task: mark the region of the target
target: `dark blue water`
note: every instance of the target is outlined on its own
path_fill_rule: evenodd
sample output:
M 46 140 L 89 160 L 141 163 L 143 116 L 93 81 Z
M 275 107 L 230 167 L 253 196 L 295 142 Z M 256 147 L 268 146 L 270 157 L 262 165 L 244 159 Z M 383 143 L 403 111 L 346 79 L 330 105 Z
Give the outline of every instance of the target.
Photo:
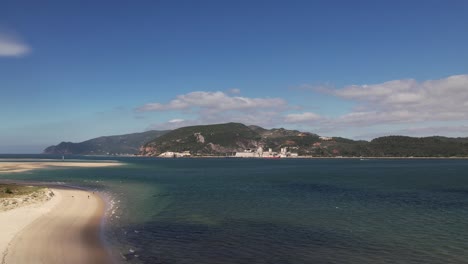
M 112 196 L 114 206 L 110 211 L 106 234 L 112 246 L 124 263 L 324 263 L 468 263 L 468 235 L 465 231 L 468 225 L 468 160 L 374 160 L 322 159 L 312 160 L 294 159 L 272 160 L 250 159 L 173 159 L 119 158 L 127 164 L 121 167 L 49 169 L 13 174 L 0 174 L 0 178 L 8 178 L 63 182 L 102 190 Z

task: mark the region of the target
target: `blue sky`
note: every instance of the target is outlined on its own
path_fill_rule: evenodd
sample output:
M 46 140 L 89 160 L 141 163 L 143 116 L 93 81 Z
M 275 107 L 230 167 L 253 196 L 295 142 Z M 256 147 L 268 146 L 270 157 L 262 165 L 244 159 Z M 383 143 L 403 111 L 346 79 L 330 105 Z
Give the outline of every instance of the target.
M 69 1 L 29 1 L 7 0 L 0 4 L 0 153 L 40 152 L 44 147 L 64 141 L 79 142 L 93 137 L 193 125 L 235 121 L 267 127 L 295 128 L 324 135 L 368 139 L 387 134 L 468 136 L 468 6 L 467 1 Z

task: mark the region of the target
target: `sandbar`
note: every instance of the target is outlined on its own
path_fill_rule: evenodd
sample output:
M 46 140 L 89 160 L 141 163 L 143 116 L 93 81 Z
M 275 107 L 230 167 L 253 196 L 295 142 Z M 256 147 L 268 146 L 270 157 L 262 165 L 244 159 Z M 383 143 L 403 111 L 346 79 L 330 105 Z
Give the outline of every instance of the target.
M 0 173 L 24 172 L 32 170 L 37 169 L 52 167 L 100 167 L 117 166 L 122 165 L 122 163 L 116 162 L 86 162 L 64 161 L 57 161 L 45 162 L 41 161 L 33 162 L 34 161 L 26 162 L 22 161 L 20 162 L 4 161 L 0 161 Z
M 0 259 L 0 263 L 5 264 L 40 263 L 48 264 L 63 263 L 79 264 L 86 263 L 94 264 L 103 263 L 111 263 L 111 259 L 102 242 L 100 231 L 105 208 L 103 200 L 96 194 L 85 190 L 56 186 L 49 187 L 55 194 L 53 198 L 44 203 L 24 206 L 0 213 Z

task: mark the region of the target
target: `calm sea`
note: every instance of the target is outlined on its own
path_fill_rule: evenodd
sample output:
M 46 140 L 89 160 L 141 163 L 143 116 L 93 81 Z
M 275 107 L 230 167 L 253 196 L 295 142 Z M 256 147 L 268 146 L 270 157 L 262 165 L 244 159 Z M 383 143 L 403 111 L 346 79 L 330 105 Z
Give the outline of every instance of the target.
M 127 164 L 122 167 L 45 169 L 22 173 L 0 174 L 0 178 L 20 179 L 64 183 L 100 190 L 108 195 L 113 207 L 109 209 L 105 235 L 113 251 L 123 263 L 169 263 L 227 264 L 282 263 L 289 264 L 352 263 L 468 263 L 468 160 L 399 160 L 319 159 L 315 160 L 295 159 L 264 160 L 260 159 L 181 159 L 117 158 Z M 39 156 L 6 156 L 0 157 L 35 158 Z M 74 157 L 82 159 L 93 159 L 88 157 Z M 45 158 L 58 158 L 51 156 L 40 156 Z

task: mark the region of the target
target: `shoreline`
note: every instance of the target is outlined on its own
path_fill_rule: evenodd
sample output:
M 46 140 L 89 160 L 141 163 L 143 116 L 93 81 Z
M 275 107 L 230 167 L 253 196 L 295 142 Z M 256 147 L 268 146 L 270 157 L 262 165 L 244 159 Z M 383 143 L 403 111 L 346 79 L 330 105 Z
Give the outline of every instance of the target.
M 0 173 L 9 173 L 24 172 L 38 169 L 51 168 L 59 168 L 76 167 L 93 168 L 115 166 L 120 166 L 124 164 L 120 162 L 112 162 L 108 161 L 104 162 L 80 161 L 60 161 L 56 160 L 52 161 L 28 161 L 16 160 L 0 159 Z
M 49 184 L 44 185 L 54 192 L 55 196 L 48 201 L 39 204 L 22 206 L 5 212 L 0 212 L 0 223 L 4 223 L 0 228 L 2 234 L 3 242 L 0 246 L 1 264 L 18 263 L 36 263 L 39 258 L 45 263 L 113 263 L 109 250 L 106 246 L 103 234 L 105 219 L 106 203 L 99 193 L 95 193 L 79 187 Z M 31 185 L 31 182 L 11 181 L 5 181 L 11 183 Z M 9 236 L 4 236 L 5 231 L 10 231 Z
M 0 238 L 0 263 L 4 264 L 4 259 L 11 242 L 17 234 L 44 214 L 48 213 L 57 203 L 60 198 L 59 194 L 54 193 L 54 197 L 48 200 L 31 204 L 23 204 L 16 207 L 16 208 L 0 211 L 0 230 L 2 234 Z M 11 183 L 18 184 L 18 181 L 4 181 L 0 180 L 0 183 L 13 184 Z M 49 188 L 50 191 L 53 191 Z
M 121 253 L 117 254 L 113 249 L 111 240 L 106 239 L 106 229 L 110 226 L 109 222 L 112 216 L 111 211 L 114 206 L 113 202 L 114 198 L 111 194 L 93 189 L 95 190 L 84 187 L 75 185 L 66 184 L 62 184 L 58 183 L 57 186 L 73 189 L 81 190 L 92 194 L 99 198 L 102 203 L 102 215 L 99 221 L 99 229 L 97 233 L 101 244 L 104 248 L 108 258 L 108 264 L 113 264 L 120 263 L 118 260 Z
M 312 156 L 284 157 L 277 158 L 261 157 L 246 157 L 224 156 L 200 156 L 182 157 L 172 158 L 153 156 L 133 156 L 136 158 L 143 158 L 166 159 L 261 159 L 270 160 L 285 159 L 289 160 L 298 159 L 406 159 L 410 160 L 425 159 L 444 159 L 451 160 L 464 159 L 468 159 L 468 157 L 417 157 L 419 156 L 411 157 L 393 157 L 363 156 L 362 157 L 348 156 L 324 157 Z
M 0 173 L 15 172 L 22 172 L 36 169 L 56 167 L 54 168 L 67 167 L 97 167 L 118 166 L 126 164 L 122 161 L 106 160 L 81 160 L 77 159 L 64 161 L 55 159 L 34 159 L 2 158 L 0 161 Z M 332 157 L 310 156 L 284 157 L 277 158 L 261 157 L 244 157 L 226 156 L 222 155 L 218 156 L 196 156 L 172 158 L 155 156 L 133 155 L 115 155 L 111 156 L 107 155 L 82 155 L 86 157 L 105 157 L 109 158 L 114 157 L 140 158 L 169 159 L 268 159 L 289 159 L 358 159 L 421 159 L 456 160 L 460 159 L 463 160 L 468 159 L 468 156 L 464 157 L 463 156 L 441 157 L 431 157 L 415 156 L 411 157 L 391 156 L 336 156 Z M 3 164 L 7 164 L 11 165 L 25 163 L 32 165 L 38 164 L 37 167 L 32 166 L 28 168 L 23 168 L 17 171 L 11 170 L 2 170 Z

